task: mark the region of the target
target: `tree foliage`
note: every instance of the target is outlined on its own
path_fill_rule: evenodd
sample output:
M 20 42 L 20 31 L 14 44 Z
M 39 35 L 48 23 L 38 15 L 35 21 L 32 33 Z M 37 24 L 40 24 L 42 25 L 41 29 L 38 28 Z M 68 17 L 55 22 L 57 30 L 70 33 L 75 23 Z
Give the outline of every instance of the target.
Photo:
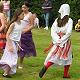
M 50 24 L 51 26 L 54 20 L 58 15 L 58 11 L 61 5 L 61 4 L 66 3 L 68 3 L 70 5 L 71 11 L 70 17 L 74 20 L 74 26 L 77 22 L 77 21 L 80 17 L 80 0 L 51 0 L 52 2 L 52 7 L 53 7 L 51 11 L 50 20 Z M 41 25 L 43 23 L 42 12 L 41 6 L 43 1 L 43 0 L 28 0 L 30 4 L 31 4 L 30 10 L 32 11 L 30 12 L 37 13 L 38 17 L 39 17 Z M 26 0 L 11 0 L 11 14 L 13 14 L 14 10 L 17 8 L 21 7 L 21 5 L 22 5 L 24 1 L 28 1 Z

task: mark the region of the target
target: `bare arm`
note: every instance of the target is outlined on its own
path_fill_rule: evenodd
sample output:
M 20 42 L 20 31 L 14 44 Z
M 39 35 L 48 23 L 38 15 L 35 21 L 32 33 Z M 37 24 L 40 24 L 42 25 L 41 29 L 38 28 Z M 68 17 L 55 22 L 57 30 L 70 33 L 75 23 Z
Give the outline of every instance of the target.
M 7 46 L 9 51 L 12 52 L 14 51 L 14 47 L 13 46 L 12 41 L 9 37 L 9 36 L 12 31 L 14 27 L 14 23 L 12 23 L 9 28 L 6 35 L 7 42 Z
M 14 23 L 12 23 L 9 28 L 6 35 L 6 39 L 9 40 L 10 40 L 9 36 L 12 31 L 14 27 Z
M 4 14 L 0 13 L 0 18 L 1 22 L 0 33 L 5 27 L 5 18 Z

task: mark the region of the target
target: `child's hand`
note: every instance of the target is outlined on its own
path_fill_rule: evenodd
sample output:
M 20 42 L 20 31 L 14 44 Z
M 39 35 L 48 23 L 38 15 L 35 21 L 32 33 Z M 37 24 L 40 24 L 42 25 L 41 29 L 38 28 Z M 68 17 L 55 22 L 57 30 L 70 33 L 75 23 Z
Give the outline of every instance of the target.
M 9 46 L 8 49 L 10 52 L 13 52 L 14 50 L 12 46 Z
M 59 43 L 55 44 L 58 46 L 61 44 Z
M 48 48 L 44 49 L 45 54 L 46 53 L 52 48 L 53 44 L 52 42 L 51 42 Z
M 12 44 L 11 43 L 7 41 L 6 43 L 7 49 L 10 51 L 8 52 L 13 52 L 14 50 L 14 48 Z
M 47 53 L 49 50 L 49 48 L 45 48 L 47 49 L 44 49 L 44 53 Z

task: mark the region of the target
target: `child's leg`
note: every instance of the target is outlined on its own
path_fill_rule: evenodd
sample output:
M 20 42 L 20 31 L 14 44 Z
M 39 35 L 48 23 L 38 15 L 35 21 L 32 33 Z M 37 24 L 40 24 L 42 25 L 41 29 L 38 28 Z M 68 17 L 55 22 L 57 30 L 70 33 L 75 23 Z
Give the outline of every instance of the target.
M 47 69 L 53 64 L 52 62 L 48 62 L 47 65 L 44 66 L 41 70 L 39 74 L 39 77 L 42 78 Z
M 4 66 L 6 67 L 4 71 L 4 75 L 3 73 L 4 76 L 9 75 L 9 73 L 11 69 L 8 65 Z
M 37 25 L 39 29 L 39 22 L 37 22 Z
M 23 64 L 24 57 L 20 57 L 20 65 L 17 67 L 21 69 L 22 68 L 24 67 L 22 66 Z
M 5 71 L 3 75 L 3 77 L 10 78 L 11 78 L 10 73 L 11 68 L 7 65 L 4 67 L 6 67 L 4 71 Z
M 23 64 L 24 57 L 20 57 L 20 64 Z
M 47 65 L 44 66 L 48 69 L 52 64 L 53 66 L 53 63 L 52 62 L 48 62 Z
M 65 65 L 64 68 L 64 74 L 63 78 L 70 78 L 69 73 L 68 73 L 70 65 Z

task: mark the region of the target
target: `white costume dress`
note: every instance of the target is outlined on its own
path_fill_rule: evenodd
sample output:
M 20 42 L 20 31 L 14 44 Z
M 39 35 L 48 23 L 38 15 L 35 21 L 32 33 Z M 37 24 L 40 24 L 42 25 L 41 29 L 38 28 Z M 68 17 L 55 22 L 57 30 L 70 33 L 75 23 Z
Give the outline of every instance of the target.
M 45 66 L 48 62 L 51 62 L 58 65 L 70 65 L 72 62 L 72 56 L 71 45 L 70 38 L 72 30 L 73 25 L 73 21 L 70 17 L 68 21 L 65 25 L 66 26 L 60 27 L 58 27 L 57 23 L 57 19 L 55 20 L 51 28 L 51 33 L 52 41 L 53 45 L 44 63 Z M 60 14 L 61 12 L 61 17 L 62 19 L 65 15 L 69 15 L 70 11 L 70 9 L 68 5 L 66 4 L 62 6 L 61 7 L 59 11 Z M 61 35 L 63 36 L 60 36 Z
M 14 50 L 12 51 L 14 52 L 10 52 L 8 49 L 8 45 L 6 41 L 6 46 L 4 52 L 4 53 L 0 61 L 0 65 L 4 65 L 0 67 L 1 68 L 4 70 L 8 69 L 7 68 L 7 65 L 10 66 L 11 69 L 10 74 L 12 74 L 16 73 L 16 69 L 18 57 L 17 51 L 18 49 L 18 45 L 17 44 L 20 40 L 21 34 L 23 27 L 23 26 L 22 22 L 23 24 L 22 20 L 19 26 L 19 24 L 15 22 L 15 25 L 12 32 L 10 34 L 10 36 L 9 36 L 12 41 L 12 45 Z

